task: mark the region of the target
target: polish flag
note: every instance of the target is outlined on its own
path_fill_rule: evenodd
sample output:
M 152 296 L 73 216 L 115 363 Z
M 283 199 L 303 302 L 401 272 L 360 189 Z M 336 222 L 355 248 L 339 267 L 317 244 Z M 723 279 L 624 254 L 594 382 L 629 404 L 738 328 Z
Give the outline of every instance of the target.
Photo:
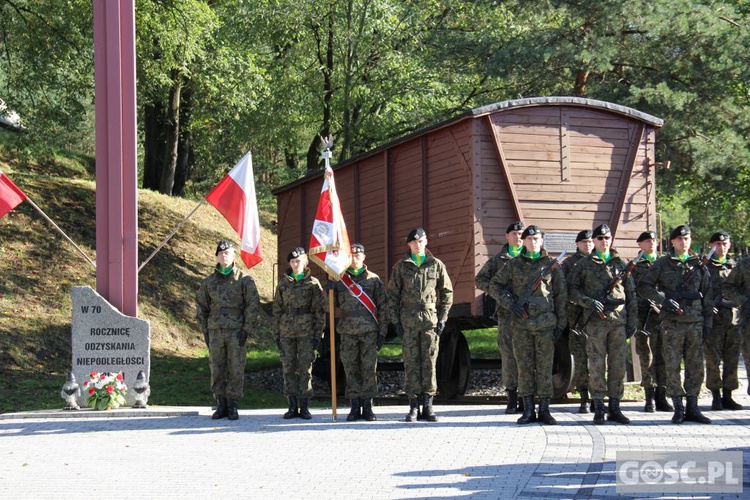
M 309 259 L 322 267 L 333 278 L 338 281 L 351 264 L 351 248 L 346 227 L 343 218 L 334 182 L 333 170 L 328 167 L 325 173 L 325 177 L 313 226 L 309 252 Z
M 260 238 L 261 234 L 257 206 L 257 202 L 252 165 L 252 157 L 249 151 L 205 198 L 224 216 L 237 233 L 241 239 L 240 257 L 249 269 L 262 261 Z
M 0 219 L 25 200 L 27 196 L 0 170 Z

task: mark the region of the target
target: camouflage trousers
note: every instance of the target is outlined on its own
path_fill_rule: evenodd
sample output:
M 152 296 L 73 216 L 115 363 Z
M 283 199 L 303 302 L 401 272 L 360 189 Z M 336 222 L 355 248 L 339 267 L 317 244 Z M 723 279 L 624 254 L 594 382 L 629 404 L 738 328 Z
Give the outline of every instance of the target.
M 312 386 L 312 366 L 316 356 L 313 346 L 312 336 L 298 337 L 282 337 L 280 339 L 282 353 L 281 357 L 284 382 L 284 395 L 289 396 L 296 396 L 302 398 L 307 398 L 311 397 L 313 393 Z
M 498 330 L 497 344 L 499 348 L 501 359 L 502 381 L 506 389 L 518 389 L 518 367 L 513 352 L 512 339 L 512 335 L 509 330 L 508 325 L 509 321 L 500 320 Z
M 346 398 L 352 398 L 360 397 L 372 398 L 378 395 L 377 384 L 377 349 L 376 344 L 378 332 L 373 331 L 365 334 L 340 335 L 340 348 L 339 355 L 345 370 L 346 378 Z
M 554 356 L 554 343 L 553 330 L 532 333 L 521 329 L 517 329 L 512 332 L 514 356 L 518 367 L 518 391 L 520 396 L 526 396 L 553 397 L 552 373 Z
M 737 327 L 739 334 L 744 362 L 746 369 L 747 367 L 748 387 L 748 391 L 750 391 L 750 325 L 742 325 Z
M 731 391 L 739 388 L 738 373 L 738 365 L 741 346 L 740 333 L 735 325 L 716 324 L 716 322 L 707 341 L 703 343 L 705 359 L 705 386 L 710 390 L 726 389 Z
M 404 326 L 404 334 L 402 340 L 404 371 L 404 391 L 408 397 L 415 397 L 422 393 L 435 396 L 437 389 L 436 365 L 439 347 L 439 338 L 434 330 L 425 331 Z
M 575 334 L 572 329 L 568 329 L 568 344 L 570 352 L 573 357 L 574 366 L 572 383 L 573 387 L 579 391 L 588 389 L 589 384 L 589 380 L 588 358 L 586 350 L 586 337 Z
M 238 400 L 243 396 L 244 373 L 247 357 L 247 346 L 240 346 L 236 337 L 237 329 L 218 329 L 209 331 L 209 358 L 211 378 L 211 389 L 215 399 L 222 397 L 233 400 Z
M 643 315 L 643 321 L 639 324 L 649 333 L 649 337 L 639 332 L 635 334 L 636 352 L 638 356 L 641 369 L 641 386 L 645 388 L 662 387 L 666 387 L 666 372 L 663 348 L 663 334 L 658 327 L 658 321 L 653 313 L 648 315 L 648 319 Z
M 626 373 L 627 344 L 626 342 L 625 325 L 616 326 L 603 324 L 586 327 L 588 336 L 586 345 L 589 367 L 589 389 L 592 399 L 602 399 L 606 396 L 611 398 L 621 399 L 624 393 L 624 381 Z
M 702 322 L 682 323 L 667 319 L 662 324 L 663 343 L 662 345 L 665 362 L 667 381 L 667 397 L 698 396 L 704 376 L 704 362 L 702 345 Z M 681 363 L 684 358 L 684 388 L 681 377 Z

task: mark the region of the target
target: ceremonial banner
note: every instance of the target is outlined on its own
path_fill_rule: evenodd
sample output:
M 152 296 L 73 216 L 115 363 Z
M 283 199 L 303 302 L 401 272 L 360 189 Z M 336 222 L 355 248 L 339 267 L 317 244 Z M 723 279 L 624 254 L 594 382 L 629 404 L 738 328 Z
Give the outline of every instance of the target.
M 26 200 L 26 195 L 0 170 L 0 218 L 1 218 L 25 200 Z
M 241 239 L 240 257 L 249 269 L 262 261 L 260 238 L 260 228 L 256 194 L 253 174 L 251 153 L 249 151 L 205 198 L 223 215 L 238 234 Z
M 326 168 L 324 181 L 315 218 L 312 229 L 312 234 L 308 253 L 310 260 L 322 267 L 332 278 L 339 280 L 342 274 L 347 270 L 351 263 L 351 249 L 347 231 L 343 218 L 335 186 L 333 170 Z

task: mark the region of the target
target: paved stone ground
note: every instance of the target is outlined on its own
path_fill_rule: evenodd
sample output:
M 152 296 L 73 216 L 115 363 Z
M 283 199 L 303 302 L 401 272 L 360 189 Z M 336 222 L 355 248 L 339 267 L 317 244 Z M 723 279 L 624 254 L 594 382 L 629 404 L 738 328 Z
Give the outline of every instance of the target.
M 313 421 L 282 420 L 282 410 L 242 410 L 238 422 L 210 420 L 210 408 L 151 408 L 147 410 L 122 409 L 109 412 L 73 412 L 51 411 L 0 415 L 0 494 L 4 498 L 252 498 L 369 499 L 432 498 L 618 498 L 615 482 L 615 460 L 617 451 L 716 451 L 731 450 L 745 453 L 742 477 L 745 492 L 750 492 L 750 399 L 744 386 L 734 394 L 747 410 L 732 412 L 706 412 L 714 421 L 713 425 L 670 424 L 671 413 L 644 414 L 641 403 L 622 404 L 633 424 L 593 426 L 590 415 L 577 415 L 577 404 L 552 406 L 558 426 L 516 425 L 517 416 L 503 414 L 497 406 L 437 406 L 439 423 L 403 423 L 406 406 L 377 407 L 378 422 L 345 423 L 346 409 L 340 407 L 338 422 L 332 422 L 330 410 L 315 409 Z M 748 493 L 713 498 L 749 498 Z M 706 409 L 711 401 L 701 400 L 701 407 Z

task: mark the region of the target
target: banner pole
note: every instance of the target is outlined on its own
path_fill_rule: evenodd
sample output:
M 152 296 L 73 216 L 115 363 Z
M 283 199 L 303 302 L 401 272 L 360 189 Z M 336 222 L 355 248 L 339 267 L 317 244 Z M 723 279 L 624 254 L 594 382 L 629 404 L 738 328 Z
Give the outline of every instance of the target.
M 329 290 L 329 334 L 330 356 L 331 389 L 332 393 L 331 397 L 332 403 L 332 419 L 335 423 L 337 419 L 337 401 L 336 368 L 335 332 L 335 325 L 334 320 L 335 316 L 334 311 L 334 299 L 333 290 Z
M 94 261 L 89 257 L 85 253 L 62 229 L 50 218 L 26 195 L 26 201 L 34 208 L 56 229 L 57 229 L 64 238 L 73 245 L 78 252 L 91 264 L 94 269 L 96 269 L 96 265 Z

